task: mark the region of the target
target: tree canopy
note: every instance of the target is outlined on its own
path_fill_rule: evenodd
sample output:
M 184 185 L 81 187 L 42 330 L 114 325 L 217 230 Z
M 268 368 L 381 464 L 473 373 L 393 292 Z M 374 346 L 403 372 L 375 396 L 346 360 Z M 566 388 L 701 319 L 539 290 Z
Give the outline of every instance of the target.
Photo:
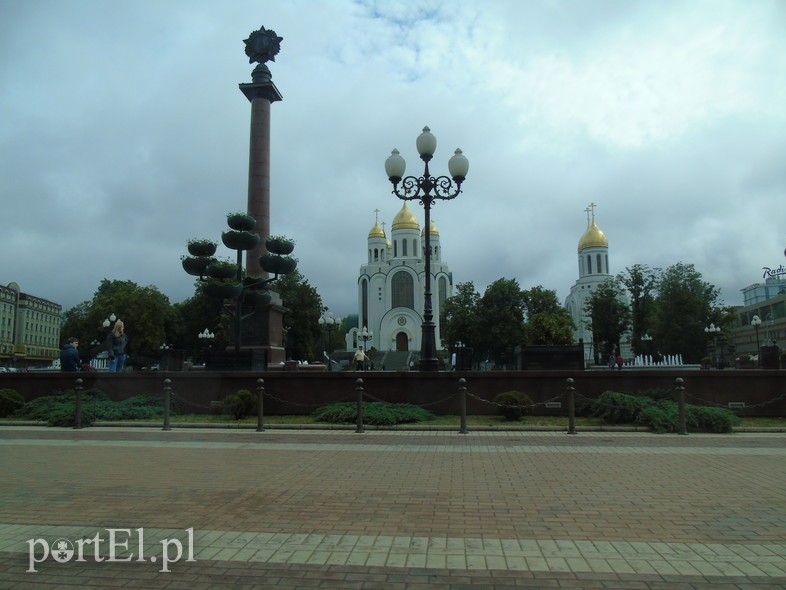
M 667 268 L 658 279 L 654 319 L 654 340 L 659 350 L 666 354 L 682 354 L 684 363 L 699 363 L 707 348 L 707 335 L 703 330 L 713 319 L 719 315 L 718 302 L 719 291 L 712 285 L 704 281 L 701 274 L 692 265 L 680 262 Z
M 574 326 L 568 311 L 559 304 L 555 291 L 538 286 L 528 290 L 522 290 L 516 280 L 502 278 L 489 285 L 482 296 L 476 292 L 474 285 L 470 282 L 457 284 L 455 295 L 444 302 L 441 317 L 441 336 L 444 344 L 449 347 L 460 341 L 465 345 L 473 349 L 476 360 L 489 360 L 502 365 L 512 365 L 515 347 L 524 344 L 547 344 L 558 345 L 571 344 Z
M 620 341 L 623 334 L 630 328 L 630 308 L 625 299 L 625 292 L 622 282 L 617 278 L 610 278 L 599 285 L 588 299 L 585 306 L 585 312 L 590 321 L 593 337 L 593 349 L 603 355 L 603 359 L 611 355 L 617 355 L 620 350 Z

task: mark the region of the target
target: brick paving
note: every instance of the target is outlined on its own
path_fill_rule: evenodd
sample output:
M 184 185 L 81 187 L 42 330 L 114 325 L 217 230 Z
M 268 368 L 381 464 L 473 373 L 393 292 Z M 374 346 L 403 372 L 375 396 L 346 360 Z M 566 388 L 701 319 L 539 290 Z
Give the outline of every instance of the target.
M 178 429 L 174 430 L 93 428 L 84 430 L 2 427 L 0 439 L 0 588 L 134 587 L 139 588 L 341 588 L 393 589 L 566 588 L 659 589 L 786 588 L 786 435 L 782 433 L 684 436 L 638 433 L 474 432 L 339 431 Z M 83 556 L 55 561 L 55 540 L 65 540 L 69 549 L 82 542 Z M 128 529 L 115 532 L 117 562 L 108 562 L 108 529 Z M 34 548 L 35 563 L 30 560 L 30 539 L 42 539 Z M 52 546 L 53 554 L 44 559 L 42 545 Z M 165 548 L 171 564 L 162 572 Z

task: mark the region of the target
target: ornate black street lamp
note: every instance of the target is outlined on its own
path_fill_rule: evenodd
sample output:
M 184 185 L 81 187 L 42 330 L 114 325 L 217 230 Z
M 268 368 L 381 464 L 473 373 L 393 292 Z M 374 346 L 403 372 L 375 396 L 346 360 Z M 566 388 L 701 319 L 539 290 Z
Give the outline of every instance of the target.
M 328 340 L 328 349 L 325 354 L 328 365 L 328 370 L 332 371 L 332 351 L 333 353 L 331 338 L 332 332 L 338 328 L 339 322 L 333 316 L 332 312 L 328 312 L 317 320 L 320 327 L 327 332 Z
M 462 153 L 460 149 L 456 149 L 454 155 L 449 159 L 448 166 L 452 180 L 446 176 L 432 177 L 429 171 L 429 163 L 436 149 L 436 139 L 431 133 L 426 126 L 416 140 L 416 147 L 425 166 L 424 174 L 419 177 L 412 176 L 404 177 L 406 163 L 395 148 L 385 162 L 385 169 L 389 179 L 393 186 L 393 194 L 404 201 L 417 200 L 423 205 L 425 213 L 425 269 L 424 310 L 422 328 L 421 355 L 419 370 L 424 371 L 435 371 L 439 368 L 436 352 L 435 325 L 433 321 L 431 282 L 431 274 L 430 209 L 435 200 L 451 200 L 461 192 L 461 186 L 468 172 L 469 164 L 467 158 Z

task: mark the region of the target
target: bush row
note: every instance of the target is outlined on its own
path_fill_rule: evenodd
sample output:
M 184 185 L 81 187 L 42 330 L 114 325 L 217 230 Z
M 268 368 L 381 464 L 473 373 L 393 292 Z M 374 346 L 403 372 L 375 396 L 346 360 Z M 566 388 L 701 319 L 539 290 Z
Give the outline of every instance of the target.
M 161 395 L 147 394 L 136 395 L 120 402 L 112 402 L 105 393 L 97 389 L 90 389 L 82 391 L 81 420 L 82 426 L 89 426 L 98 420 L 110 421 L 155 419 L 163 416 L 163 399 Z M 44 421 L 51 426 L 74 426 L 75 420 L 76 391 L 72 390 L 64 390 L 52 395 L 35 399 L 18 408 L 12 415 L 24 419 Z
M 434 419 L 434 415 L 421 407 L 409 404 L 394 404 L 382 402 L 363 402 L 362 407 L 364 424 L 372 425 L 385 426 L 426 421 Z M 335 423 L 357 423 L 357 404 L 352 402 L 344 403 L 335 403 L 319 408 L 313 415 L 314 420 L 318 422 Z
M 657 433 L 677 432 L 679 428 L 679 408 L 676 402 L 666 399 L 657 399 L 648 395 L 636 395 L 607 391 L 591 403 L 590 414 L 610 424 L 639 424 L 648 426 Z M 723 433 L 731 432 L 733 427 L 740 423 L 740 418 L 727 409 L 718 407 L 700 406 L 685 404 L 686 426 L 693 430 Z

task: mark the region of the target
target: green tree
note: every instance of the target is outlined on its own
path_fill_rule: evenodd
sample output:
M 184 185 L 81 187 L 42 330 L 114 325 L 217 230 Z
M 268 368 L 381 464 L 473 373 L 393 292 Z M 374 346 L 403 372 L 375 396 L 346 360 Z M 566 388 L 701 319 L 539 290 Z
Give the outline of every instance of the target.
M 281 276 L 271 287 L 280 295 L 283 305 L 287 310 L 284 316 L 285 347 L 287 352 L 287 358 L 311 361 L 316 360 L 322 355 L 317 353 L 321 332 L 318 321 L 324 309 L 321 298 L 315 288 L 308 283 L 298 269 L 289 274 Z
M 653 336 L 649 332 L 655 310 L 655 296 L 660 269 L 651 269 L 645 265 L 638 264 L 625 268 L 625 273 L 620 273 L 617 277 L 626 288 L 630 296 L 632 347 L 637 354 L 644 352 L 641 338 L 645 333 Z
M 588 299 L 585 306 L 585 313 L 588 317 L 592 331 L 595 350 L 601 351 L 604 359 L 619 351 L 620 340 L 623 333 L 628 330 L 630 323 L 630 309 L 624 298 L 625 292 L 621 281 L 617 278 L 610 278 L 599 285 Z
M 176 304 L 174 306 L 181 319 L 176 333 L 172 335 L 172 343 L 177 348 L 188 351 L 191 356 L 201 358 L 204 348 L 209 345 L 215 350 L 224 350 L 229 343 L 231 319 L 224 308 L 224 302 L 217 298 L 208 296 L 199 288 L 199 284 L 195 284 L 195 294 L 184 301 Z M 215 335 L 215 339 L 208 343 L 198 337 L 206 328 Z
M 525 341 L 526 329 L 524 319 L 525 313 L 524 299 L 520 288 L 516 279 L 506 279 L 502 278 L 489 285 L 478 303 L 478 327 L 477 344 L 475 352 L 477 359 L 486 357 L 498 364 L 512 365 L 515 346 Z
M 146 364 L 159 356 L 161 344 L 172 344 L 172 336 L 178 333 L 180 319 L 177 310 L 170 304 L 169 299 L 154 286 L 141 287 L 132 281 L 124 281 L 103 279 L 90 302 L 84 301 L 65 313 L 66 320 L 63 331 L 80 339 L 80 347 L 84 357 L 93 356 L 104 349 L 104 344 L 108 329 L 103 326 L 103 322 L 113 313 L 124 321 L 129 339 L 128 351 L 131 361 L 138 360 Z M 94 347 L 89 344 L 96 339 L 100 344 Z
M 444 347 L 450 348 L 460 341 L 466 346 L 474 349 L 478 346 L 477 329 L 477 315 L 480 296 L 476 291 L 473 282 L 457 283 L 455 294 L 443 302 L 440 319 L 440 335 Z
M 681 354 L 685 363 L 699 363 L 707 350 L 708 337 L 704 330 L 710 322 L 721 317 L 717 306 L 719 291 L 714 286 L 704 281 L 701 274 L 695 269 L 694 265 L 680 262 L 665 269 L 658 283 L 655 305 L 654 338 L 661 351 L 666 354 Z
M 526 316 L 526 326 L 527 344 L 534 345 L 566 345 L 572 343 L 575 326 L 569 312 L 558 301 L 556 291 L 546 289 L 541 286 L 537 286 L 522 292 Z

